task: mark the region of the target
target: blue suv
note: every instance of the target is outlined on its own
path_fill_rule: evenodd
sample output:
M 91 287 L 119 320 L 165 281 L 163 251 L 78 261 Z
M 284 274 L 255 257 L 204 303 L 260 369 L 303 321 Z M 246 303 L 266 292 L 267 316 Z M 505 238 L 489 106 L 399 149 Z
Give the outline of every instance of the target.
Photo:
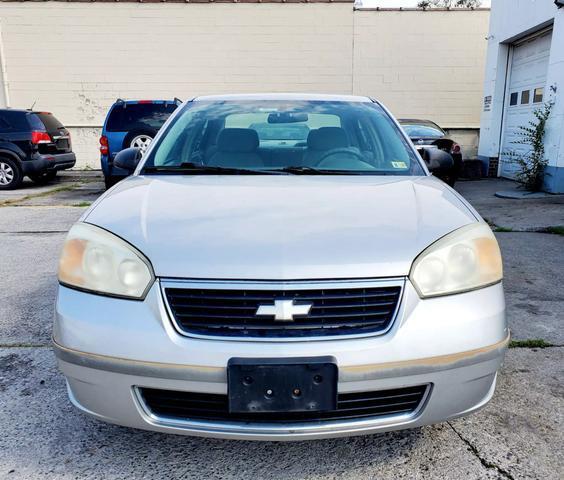
M 106 188 L 109 188 L 128 175 L 128 172 L 113 165 L 114 156 L 123 149 L 131 147 L 138 147 L 144 152 L 160 128 L 181 102 L 177 99 L 171 100 L 124 100 L 118 99 L 111 107 L 106 117 L 100 139 L 101 166 L 104 176 Z

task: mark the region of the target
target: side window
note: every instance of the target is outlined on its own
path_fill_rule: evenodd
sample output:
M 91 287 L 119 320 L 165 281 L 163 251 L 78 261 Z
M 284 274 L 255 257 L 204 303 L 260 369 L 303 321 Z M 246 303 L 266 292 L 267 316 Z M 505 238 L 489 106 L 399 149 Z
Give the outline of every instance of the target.
M 31 113 L 27 117 L 29 124 L 33 130 L 44 130 L 45 128 L 44 124 L 42 122 L 39 117 L 35 114 Z
M 158 146 L 156 153 L 153 159 L 153 164 L 157 166 L 172 165 L 177 164 L 188 159 L 192 148 L 194 139 L 193 132 L 195 128 L 198 129 L 202 127 L 202 122 L 194 121 L 194 112 L 188 112 L 183 115 L 170 127 Z
M 1 113 L 0 116 L 3 121 L 0 126 L 2 130 L 7 127 L 8 130 L 12 132 L 24 132 L 29 131 L 30 127 L 27 120 L 28 116 L 25 112 L 17 111 L 12 111 L 8 110 Z
M 5 133 L 3 132 L 8 132 L 10 129 L 11 131 L 11 126 L 7 119 L 4 116 L 0 115 L 0 132 Z
M 521 92 L 521 104 L 529 104 L 530 98 L 530 92 L 529 90 L 525 90 Z
M 544 92 L 544 88 L 537 88 L 534 90 L 533 103 L 541 103 L 543 100 Z
M 510 96 L 510 106 L 514 106 L 518 104 L 518 100 L 519 94 L 518 92 L 512 92 Z

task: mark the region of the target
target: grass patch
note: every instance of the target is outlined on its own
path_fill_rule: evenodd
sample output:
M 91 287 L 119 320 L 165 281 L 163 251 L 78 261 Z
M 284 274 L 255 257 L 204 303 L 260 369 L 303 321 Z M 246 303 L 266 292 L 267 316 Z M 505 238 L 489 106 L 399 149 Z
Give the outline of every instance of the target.
M 74 207 L 89 207 L 92 203 L 93 202 L 84 201 L 71 205 Z
M 57 187 L 40 193 L 26 195 L 22 197 L 14 199 L 5 200 L 0 202 L 0 206 L 6 206 L 15 205 L 28 200 L 49 196 L 60 192 L 69 191 L 73 190 L 79 186 L 78 184 L 72 184 L 70 185 Z
M 509 345 L 509 348 L 546 348 L 554 346 L 542 339 L 529 339 L 527 340 L 512 340 Z
M 550 226 L 552 227 L 547 227 L 546 230 L 547 233 L 559 235 L 564 236 L 564 226 Z
M 503 227 L 497 226 L 492 230 L 495 232 L 513 232 L 513 229 L 508 227 Z

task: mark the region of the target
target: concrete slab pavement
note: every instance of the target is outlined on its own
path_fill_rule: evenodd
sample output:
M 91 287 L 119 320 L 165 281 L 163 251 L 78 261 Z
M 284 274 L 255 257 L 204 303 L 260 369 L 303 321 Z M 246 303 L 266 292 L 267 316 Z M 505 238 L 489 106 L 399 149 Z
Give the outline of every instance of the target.
M 62 173 L 54 180 L 46 185 L 39 186 L 26 179 L 21 188 L 14 190 L 7 190 L 0 191 L 0 207 L 13 205 L 22 206 L 79 206 L 83 207 L 92 202 L 103 193 L 105 189 L 102 177 L 98 172 L 77 172 L 74 171 Z
M 64 173 L 56 182 L 39 187 L 29 181 L 24 182 L 24 188 L 14 191 L 0 191 L 0 244 L 4 253 L 4 261 L 0 261 L 0 345 L 45 345 L 49 343 L 54 299 L 57 285 L 56 275 L 58 259 L 66 233 L 70 227 L 85 212 L 85 207 L 100 194 L 102 185 L 99 177 L 91 174 Z
M 556 345 L 564 345 L 564 236 L 544 233 L 526 233 L 533 231 L 543 231 L 550 227 L 564 226 L 564 195 L 544 195 L 537 198 L 515 199 L 500 198 L 495 196 L 495 192 L 515 189 L 516 183 L 506 179 L 487 179 L 478 181 L 461 181 L 456 184 L 456 188 L 478 211 L 486 220 L 498 227 L 496 236 L 500 244 L 504 261 L 505 287 L 508 318 L 514 339 L 542 339 Z
M 0 208 L 0 233 L 12 234 L 31 233 L 67 232 L 70 227 L 76 222 L 85 211 L 85 207 L 33 207 L 5 206 Z
M 0 203 L 6 200 L 18 199 L 25 196 L 38 194 L 61 185 L 67 185 L 76 182 L 78 178 L 89 179 L 100 179 L 98 172 L 94 171 L 65 171 L 63 172 L 59 172 L 56 178 L 52 181 L 45 185 L 39 185 L 33 182 L 27 177 L 25 177 L 20 187 L 14 190 L 0 190 Z
M 496 235 L 501 249 L 504 263 L 504 286 L 506 295 L 507 315 L 513 339 L 542 339 L 555 345 L 564 345 L 564 236 L 539 233 L 497 233 Z
M 561 479 L 564 471 L 564 460 L 562 456 L 564 449 L 564 348 L 531 349 L 521 348 L 509 350 L 505 364 L 498 378 L 498 384 L 495 396 L 487 408 L 478 414 L 450 422 L 453 427 L 460 436 L 480 458 L 485 465 L 495 466 L 504 478 L 523 479 Z
M 57 286 L 56 274 L 59 254 L 65 237 L 64 233 L 18 233 L 12 234 L 0 233 L 0 242 L 4 252 L 9 251 L 9 261 L 0 261 L 0 282 L 2 286 L 0 290 L 0 345 L 16 345 L 23 344 L 46 345 L 50 342 L 54 304 Z M 4 212 L 0 208 L 0 216 Z
M 495 197 L 496 192 L 514 188 L 515 182 L 503 179 L 484 179 L 477 181 L 459 181 L 454 188 L 465 197 L 485 219 L 499 227 L 507 228 L 517 231 L 532 231 L 544 229 L 548 227 L 564 225 L 564 195 L 552 195 L 539 198 L 513 199 Z

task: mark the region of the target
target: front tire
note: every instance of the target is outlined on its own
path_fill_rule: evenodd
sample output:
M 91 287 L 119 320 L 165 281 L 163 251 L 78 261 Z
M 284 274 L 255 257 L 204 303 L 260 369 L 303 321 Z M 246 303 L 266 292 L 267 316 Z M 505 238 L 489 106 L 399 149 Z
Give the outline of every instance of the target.
M 21 170 L 17 162 L 9 158 L 4 157 L 0 157 L 0 190 L 10 190 L 18 188 L 20 186 L 23 179 L 23 175 Z
M 29 175 L 29 178 L 35 183 L 39 185 L 44 185 L 52 181 L 56 178 L 57 174 L 57 171 L 48 171 L 50 172 L 46 172 L 39 174 L 35 174 Z

